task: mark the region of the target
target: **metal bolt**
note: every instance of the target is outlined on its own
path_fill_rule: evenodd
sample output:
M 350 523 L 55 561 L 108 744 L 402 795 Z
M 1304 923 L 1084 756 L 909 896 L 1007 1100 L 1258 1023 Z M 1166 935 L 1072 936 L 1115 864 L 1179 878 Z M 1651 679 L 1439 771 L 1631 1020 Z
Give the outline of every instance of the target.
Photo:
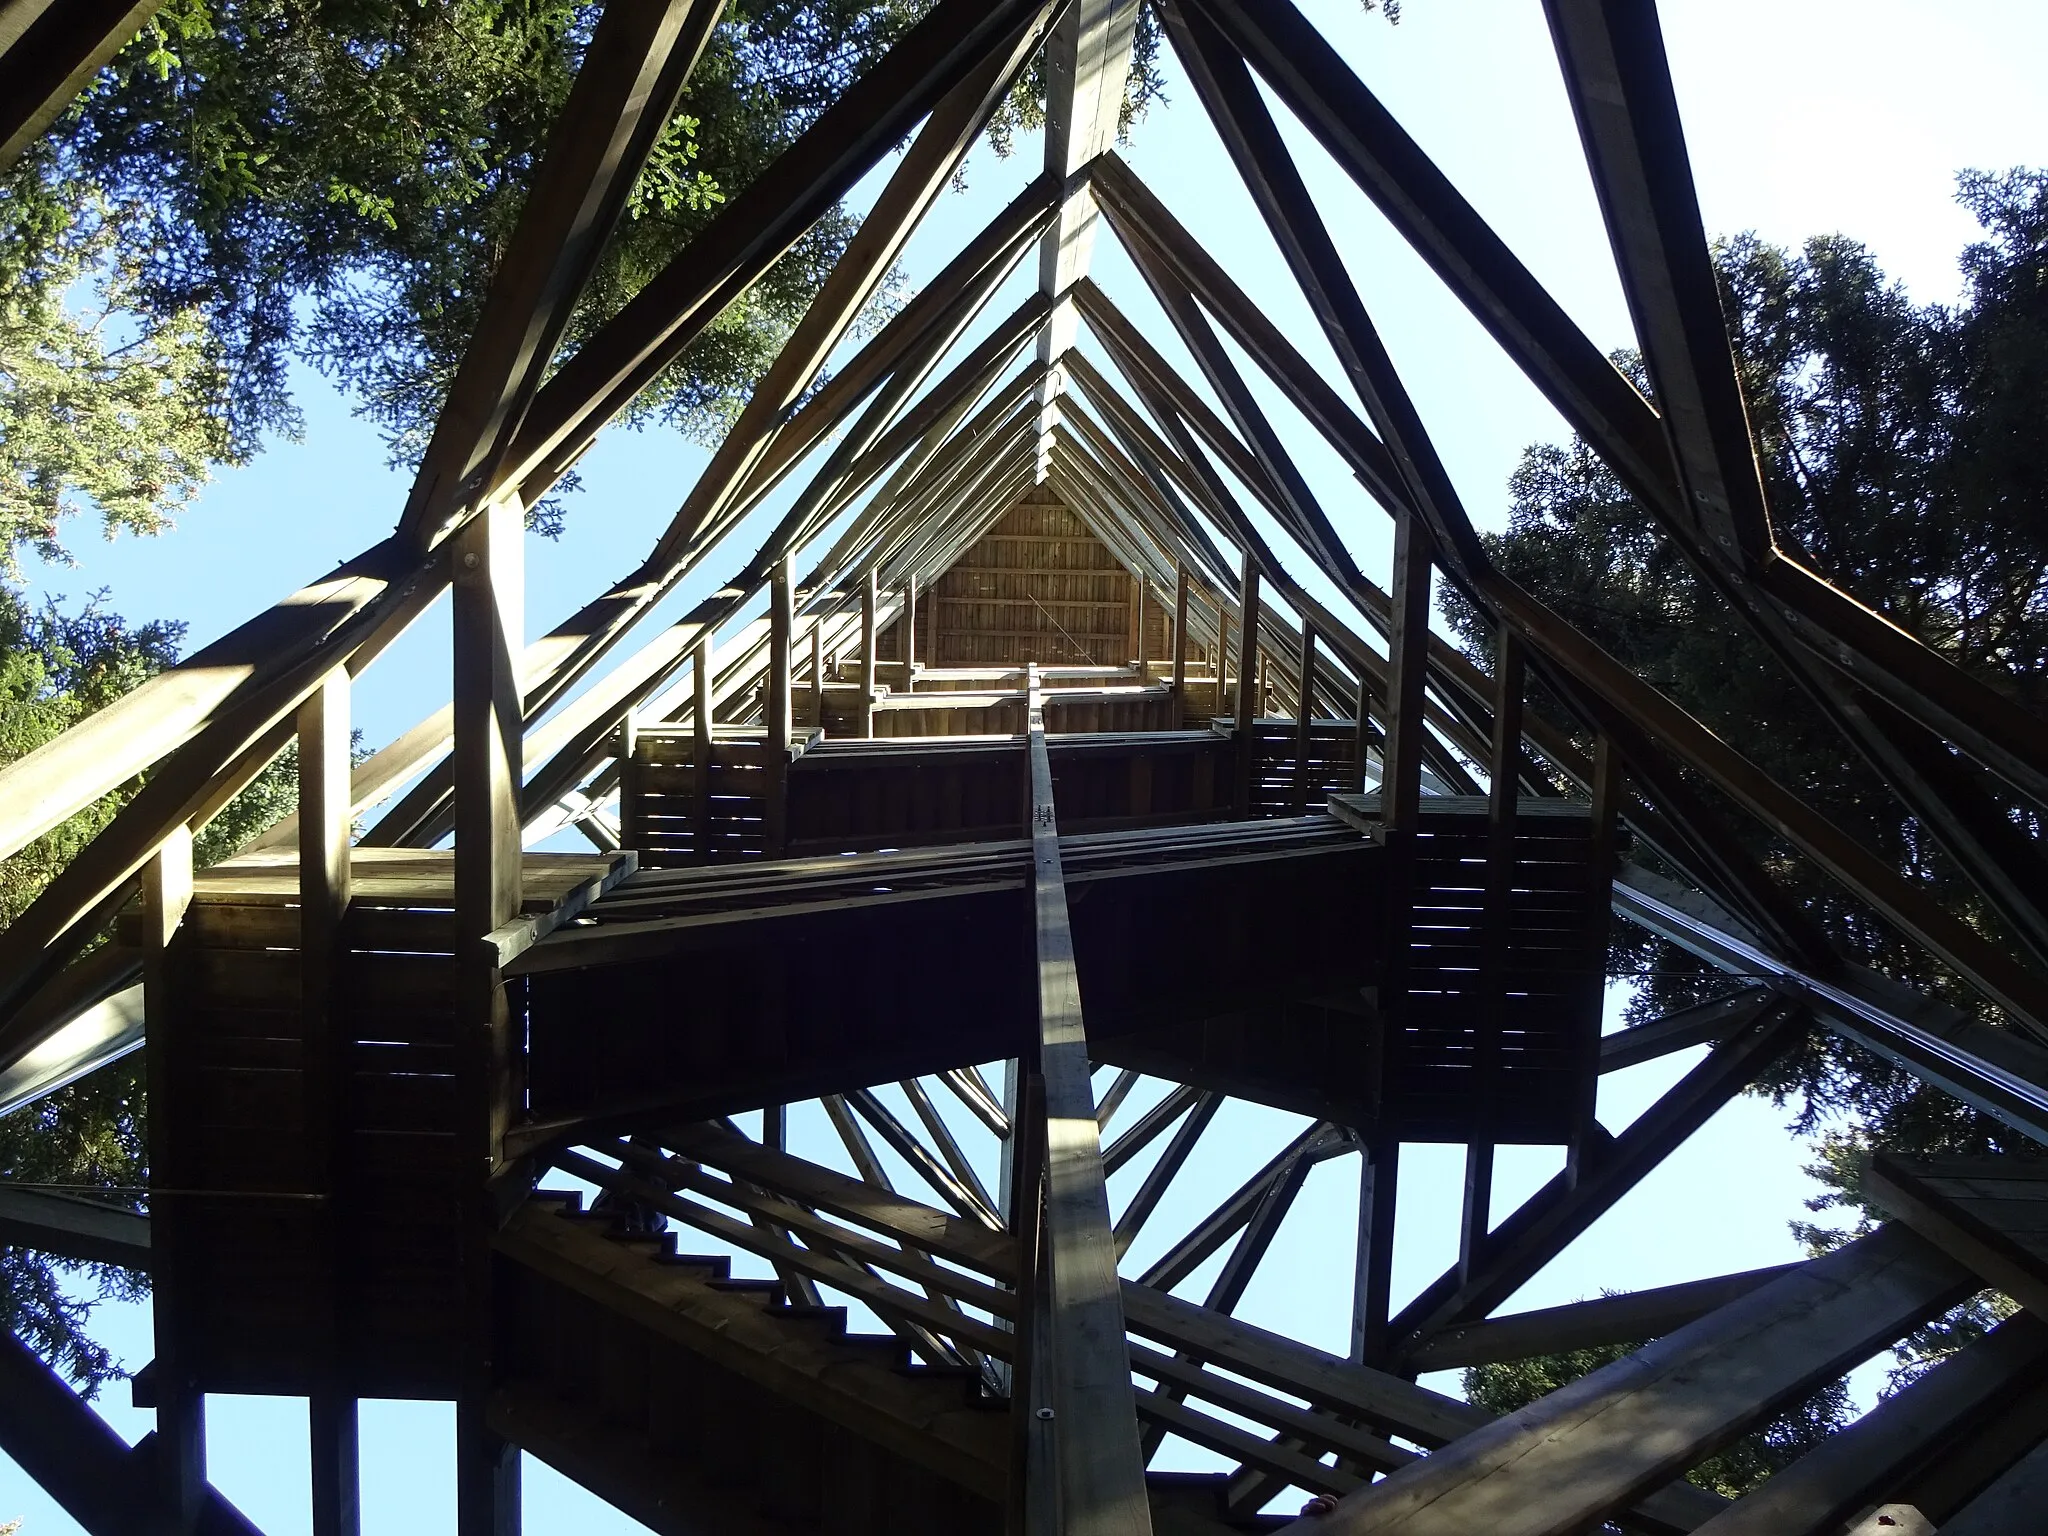
M 1036 1410 L 1036 1417 L 1042 1421 L 1052 1421 L 1055 1417 L 1055 1411 L 1050 1407 L 1041 1407 Z
M 463 553 L 462 564 L 465 569 L 474 570 L 480 565 L 480 555 L 474 551 Z

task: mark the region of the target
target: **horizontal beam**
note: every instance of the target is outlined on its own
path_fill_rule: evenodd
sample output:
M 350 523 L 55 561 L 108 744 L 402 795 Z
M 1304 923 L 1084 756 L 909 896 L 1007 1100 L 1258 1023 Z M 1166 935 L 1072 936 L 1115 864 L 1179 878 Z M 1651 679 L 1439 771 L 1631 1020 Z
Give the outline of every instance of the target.
M 97 1202 L 42 1189 L 0 1183 L 0 1242 L 33 1248 L 59 1257 L 147 1270 L 151 1264 L 150 1225 L 148 1217 Z
M 1796 1265 L 1782 1265 L 1498 1317 L 1441 1331 L 1407 1356 L 1407 1362 L 1419 1373 L 1525 1359 L 1540 1355 L 1614 1344 L 1637 1344 L 1662 1336 L 1789 1272 Z
M 1699 1045 L 1716 1042 L 1752 1021 L 1775 995 L 1765 987 L 1750 987 L 1729 996 L 1674 1011 L 1656 1019 L 1604 1036 L 1600 1044 L 1599 1071 L 1603 1073 L 1619 1070 Z

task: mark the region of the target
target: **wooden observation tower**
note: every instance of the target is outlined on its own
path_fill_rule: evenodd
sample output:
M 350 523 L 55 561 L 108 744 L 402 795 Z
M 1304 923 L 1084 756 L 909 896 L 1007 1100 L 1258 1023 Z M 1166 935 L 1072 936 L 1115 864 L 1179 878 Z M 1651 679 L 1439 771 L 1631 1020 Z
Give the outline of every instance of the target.
M 135 1384 L 158 1428 L 131 1451 L 16 1339 L 0 1355 L 0 1442 L 94 1533 L 250 1531 L 205 1479 L 205 1393 L 306 1396 L 319 1536 L 356 1530 L 356 1401 L 367 1396 L 453 1400 L 463 1536 L 516 1531 L 522 1450 L 673 1536 L 1132 1536 L 1278 1529 L 1274 1495 L 1325 1496 L 1304 1531 L 1557 1536 L 1580 1531 L 1831 1536 L 1886 1503 L 1954 1536 L 2039 1536 L 2048 1514 L 2048 1164 L 1877 1162 L 1869 1184 L 1897 1220 L 1813 1262 L 1505 1316 L 1501 1304 L 1810 1030 L 1837 1031 L 2036 1140 L 2048 1142 L 2048 881 L 2014 808 L 2048 806 L 2048 727 L 1773 543 L 1651 0 L 1543 0 L 1657 406 L 1614 369 L 1287 0 L 1156 0 L 1156 15 L 1342 366 L 1326 379 L 1115 154 L 1138 0 L 942 0 L 607 325 L 552 370 L 567 315 L 722 7 L 713 0 L 610 0 L 394 534 L 0 774 L 0 854 L 146 772 L 145 785 L 0 939 L 0 1098 L 17 1105 L 137 1047 L 147 1054 L 153 1192 L 146 1216 L 0 1188 L 0 1237 L 151 1270 L 158 1354 Z M 1273 102 L 1311 133 L 1658 520 L 1664 539 L 1770 648 L 1979 889 L 2010 945 L 1943 908 L 1489 562 L 1275 123 Z M 899 144 L 865 223 L 644 564 L 534 642 L 523 643 L 522 519 L 611 418 Z M 1802 1395 L 1986 1286 L 2027 1309 L 1737 1504 L 1680 1481 L 1685 1471 Z M 857 348 L 849 330 L 1014 83 L 1042 51 L 1049 94 L 1046 170 Z M 1339 1159 L 1359 1180 L 1349 1349 L 1318 1349 L 1233 1315 L 1311 1169 Z M 15 154 L 136 27 L 148 4 L 30 0 L 0 7 L 0 135 Z M 1998 1011 L 1993 1026 L 1843 962 L 1721 820 L 1752 816 Z M 348 757 L 352 681 L 447 588 L 454 589 L 451 703 L 360 764 Z M 1138 1272 L 1124 1259 L 1230 1098 L 1306 1116 L 1308 1128 Z M 1461 1255 L 1413 1301 L 1389 1305 L 1400 1149 L 1426 1141 L 1468 1149 Z M 1602 1038 L 1603 965 L 1614 920 L 1655 932 L 1731 974 L 1717 1001 Z M 1650 1338 L 1638 1352 L 1504 1420 L 1415 1384 L 1423 1371 Z M 225 863 L 194 871 L 191 835 L 294 740 L 301 768 L 298 814 Z M 1600 1073 L 1706 1042 L 1706 1059 L 1617 1135 L 1593 1116 Z M 1116 240 L 1152 291 L 1200 385 L 1089 278 L 1091 246 Z M 1320 505 L 1261 402 L 1279 398 L 1358 479 L 1346 506 Z M 1564 1171 L 1510 1212 L 1491 1201 L 1496 1146 L 1563 1147 Z M 1439 578 L 1499 629 L 1490 668 L 1428 634 Z M 835 1169 L 791 1150 L 788 1108 L 820 1100 L 849 1157 Z M 1169 1435 L 1222 1455 L 1227 1474 L 1147 1470 Z M 1392 568 L 1362 570 L 1342 529 L 1391 518 Z M 698 570 L 732 577 L 679 619 L 641 622 Z M 994 296 L 1035 264 L 1037 283 L 1006 313 Z M 590 852 L 524 851 L 571 828 Z

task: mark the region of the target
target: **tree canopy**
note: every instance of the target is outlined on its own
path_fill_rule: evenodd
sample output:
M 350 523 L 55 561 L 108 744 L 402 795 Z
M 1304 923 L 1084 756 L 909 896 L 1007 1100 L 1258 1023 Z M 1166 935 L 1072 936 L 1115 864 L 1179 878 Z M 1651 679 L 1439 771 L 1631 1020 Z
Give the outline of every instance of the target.
M 2038 468 L 2048 390 L 2048 172 L 1962 175 L 1958 194 L 1985 232 L 1962 256 L 1963 293 L 1957 302 L 1916 304 L 1861 244 L 1840 234 L 1813 238 L 1795 253 L 1745 234 L 1716 244 L 1717 269 L 1779 541 L 1869 605 L 1925 638 L 1953 661 L 2038 710 L 2048 706 L 2048 499 Z M 1583 441 L 1531 446 L 1511 479 L 1509 528 L 1487 542 L 1500 566 L 1875 851 L 1994 935 L 1997 920 L 1904 806 L 1825 721 L 1797 684 L 1658 533 L 1650 516 Z M 1998 1128 L 1887 1066 L 1820 1034 L 1771 1084 L 1806 1104 L 1806 1126 L 1837 1110 L 1861 1116 L 1861 1138 L 1900 1136 L 1961 1151 L 2004 1139 Z M 1727 820 L 1854 959 L 1962 1007 L 1983 1010 L 1929 960 L 1747 819 Z M 1620 930 L 1613 969 L 1638 981 L 1632 1016 L 1645 1019 L 1728 985 L 1676 948 Z M 1452 600 L 1451 621 L 1476 655 L 1490 643 L 1477 611 Z M 2014 805 L 2012 815 L 2040 837 L 2043 807 Z
M 179 439 L 220 459 L 247 457 L 268 434 L 295 434 L 301 421 L 288 384 L 293 360 L 316 365 L 384 432 L 393 463 L 415 463 L 426 443 L 600 9 L 567 0 L 170 0 L 0 190 L 0 267 L 28 276 L 35 293 L 61 292 L 78 270 L 52 265 L 75 251 L 119 276 L 109 295 L 153 346 L 178 349 L 177 392 L 211 436 Z M 562 342 L 572 351 L 689 241 L 927 10 L 931 0 L 731 0 L 632 196 Z M 726 311 L 637 403 L 633 420 L 664 422 L 701 441 L 716 441 L 850 237 L 857 220 L 836 209 Z M 1147 15 L 1125 119 L 1158 92 L 1156 28 Z M 994 129 L 999 146 L 1037 118 L 1043 80 L 1023 80 Z M 100 485 L 79 474 L 72 488 L 98 498 Z
M 1963 254 L 1958 302 L 1916 304 L 1859 242 L 1842 235 L 1815 237 L 1794 252 L 1744 234 L 1715 245 L 1722 297 L 1780 544 L 1959 664 L 2037 709 L 2048 708 L 2048 494 L 2039 470 L 2048 399 L 2048 172 L 1961 175 L 1958 194 L 1984 232 Z M 1701 583 L 1618 479 L 1583 441 L 1531 446 L 1511 479 L 1509 528 L 1487 542 L 1500 566 L 1836 822 L 1988 931 L 1998 926 L 1968 881 L 1719 597 Z M 1913 1153 L 2037 1152 L 2041 1149 L 1901 1070 L 1818 1029 L 1760 1087 L 1795 1110 L 1794 1132 L 1816 1135 L 1816 1210 L 1872 1221 L 1856 1189 L 1862 1153 L 1874 1147 Z M 1975 996 L 1752 822 L 1731 815 L 1727 821 L 1852 959 L 1988 1017 Z M 1676 947 L 1618 926 L 1609 969 L 1634 981 L 1631 1023 L 1730 990 L 1732 983 Z M 1694 1475 L 1725 1492 L 1760 1478 L 1842 1408 L 1825 1393 Z M 1582 1351 L 1466 1373 L 1473 1399 L 1506 1409 L 1606 1362 L 1609 1353 Z M 1984 1297 L 1901 1346 L 1901 1381 L 1976 1334 L 2001 1308 Z M 1451 618 L 1474 655 L 1491 647 L 1477 610 L 1451 600 Z M 1816 1252 L 1840 1239 L 1836 1226 L 1813 1222 L 1794 1229 Z M 2011 813 L 2039 839 L 2045 808 L 2015 805 Z

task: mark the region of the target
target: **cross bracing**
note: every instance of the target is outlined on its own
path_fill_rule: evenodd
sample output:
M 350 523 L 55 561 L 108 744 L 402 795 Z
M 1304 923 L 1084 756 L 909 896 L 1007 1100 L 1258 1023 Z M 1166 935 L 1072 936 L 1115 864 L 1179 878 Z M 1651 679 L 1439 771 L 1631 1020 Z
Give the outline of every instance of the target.
M 1154 0 L 1158 21 L 1340 366 L 1329 380 L 1116 154 L 1137 0 L 942 0 L 607 325 L 559 360 L 564 323 L 721 8 L 704 0 L 609 0 L 393 535 L 0 773 L 0 855 L 146 772 L 147 783 L 0 938 L 0 1102 L 12 1108 L 141 1046 L 152 1100 L 149 1217 L 0 1189 L 7 1239 L 150 1269 L 158 1331 L 148 1449 L 118 1446 L 15 1340 L 0 1439 L 91 1530 L 247 1528 L 207 1483 L 198 1403 L 208 1390 L 309 1396 L 317 1530 L 355 1529 L 355 1400 L 370 1394 L 454 1399 L 462 1529 L 514 1530 L 524 1448 L 659 1530 L 1128 1532 L 1269 1529 L 1283 1489 L 1322 1501 L 1304 1520 L 1340 1532 L 1829 1531 L 1887 1502 L 1960 1532 L 2028 1530 L 2048 1422 L 2046 1183 L 2022 1160 L 1882 1164 L 1871 1183 L 1895 1222 L 1813 1262 L 1516 1315 L 1498 1309 L 1706 1120 L 1816 1027 L 1878 1052 L 2033 1141 L 2048 1141 L 2048 881 L 2020 816 L 2048 804 L 2048 726 L 1777 544 L 1710 269 L 1653 3 L 1546 0 L 1545 10 L 1647 374 L 1648 396 L 1602 355 L 1288 0 Z M 1660 533 L 1976 886 L 1981 914 L 1951 911 L 1491 563 L 1268 104 L 1303 126 L 1657 519 Z M 889 161 L 860 230 L 645 561 L 533 644 L 523 644 L 522 520 L 601 431 L 818 218 Z M 1729 1504 L 1680 1477 L 1787 1403 L 1987 1286 L 2024 1310 L 1748 1498 Z M 1312 1168 L 1343 1159 L 1360 1179 L 1350 1351 L 1328 1354 L 1233 1316 Z M 865 341 L 856 322 L 1016 80 L 1044 55 L 1046 169 Z M 16 154 L 135 26 L 143 9 L 50 0 L 1 32 L 5 151 Z M 1728 824 L 1748 817 L 1992 1007 L 1993 1025 L 1846 963 Z M 1307 1115 L 1310 1127 L 1137 1274 L 1124 1261 L 1229 1098 Z M 348 756 L 351 679 L 452 587 L 451 702 L 360 764 Z M 1403 1309 L 1389 1303 L 1402 1141 L 1469 1148 L 1461 1256 Z M 1601 1041 L 1601 963 L 1615 916 L 1731 973 L 1725 997 Z M 1419 1371 L 1650 1337 L 1650 1345 L 1504 1420 L 1416 1386 Z M 294 740 L 299 812 L 221 866 L 193 871 L 191 836 Z M 1708 1042 L 1707 1058 L 1618 1136 L 1591 1114 L 1600 1072 Z M 1511 1213 L 1489 1209 L 1496 1145 L 1560 1145 L 1565 1169 Z M 1324 505 L 1262 400 L 1276 398 L 1354 473 L 1358 493 Z M 1129 257 L 1190 371 L 1088 275 L 1105 240 Z M 1490 670 L 1429 632 L 1440 579 L 1499 631 Z M 855 1173 L 792 1156 L 786 1113 L 816 1102 Z M 1214 1479 L 1151 1469 L 1167 1436 L 1236 1464 Z M 1391 569 L 1362 570 L 1346 527 L 1391 519 Z M 913 921 L 927 957 L 919 986 L 877 959 Z M 732 575 L 673 622 L 646 622 L 699 571 Z M 685 1233 L 766 1262 L 770 1281 L 677 1246 Z M 1197 928 L 1215 942 L 1193 979 L 1167 958 Z M 1157 1146 L 1138 1189 L 1112 1202 L 1109 1177 Z M 593 855 L 525 851 L 573 827 Z M 1168 1085 L 1143 1113 L 1120 1114 L 1141 1077 Z M 997 298 L 1036 259 L 1031 293 L 1006 313 Z M 1178 1291 L 1223 1255 L 1201 1302 Z M 888 1332 L 848 1331 L 846 1301 Z

